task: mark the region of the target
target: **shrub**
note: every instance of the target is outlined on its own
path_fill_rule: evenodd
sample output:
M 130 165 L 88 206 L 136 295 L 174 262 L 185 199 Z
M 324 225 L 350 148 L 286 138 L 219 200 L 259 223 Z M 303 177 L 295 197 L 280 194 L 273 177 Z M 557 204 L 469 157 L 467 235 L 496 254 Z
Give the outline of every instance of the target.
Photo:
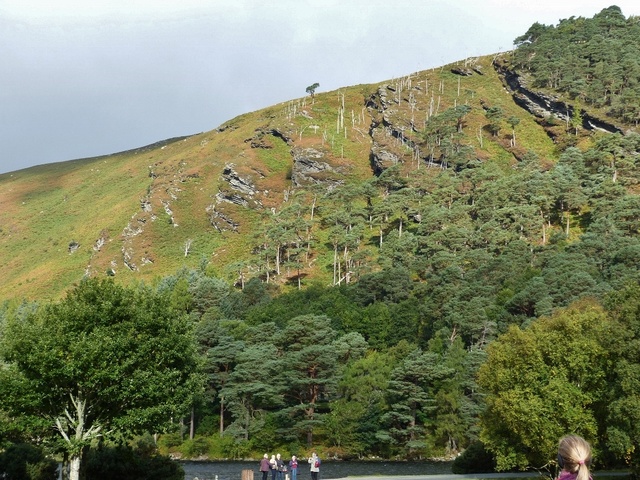
M 184 471 L 179 464 L 166 457 L 158 455 L 145 455 L 132 449 L 131 447 L 118 446 L 116 447 L 103 447 L 89 452 L 85 466 L 86 470 L 86 478 L 90 479 L 111 480 L 184 480 Z
M 167 434 L 161 435 L 158 441 L 158 446 L 162 449 L 170 450 L 175 447 L 179 447 L 183 442 L 182 437 L 179 433 L 169 433 Z
M 191 458 L 197 457 L 201 456 L 205 454 L 209 451 L 210 445 L 208 439 L 204 437 L 196 437 L 192 440 L 185 441 L 181 448 L 181 450 L 186 457 Z
M 54 460 L 46 458 L 41 449 L 32 445 L 24 444 L 15 444 L 8 447 L 0 456 L 0 477 L 9 480 L 57 480 L 58 476 L 57 472 L 58 466 Z
M 486 450 L 481 442 L 474 442 L 460 455 L 454 460 L 452 467 L 452 473 L 457 474 L 481 473 L 494 472 L 496 464 L 492 454 Z
M 229 437 L 223 437 L 224 440 L 222 445 L 222 449 L 223 453 L 226 458 L 237 459 L 247 458 L 251 451 L 251 447 L 250 442 L 243 440 L 235 440 Z

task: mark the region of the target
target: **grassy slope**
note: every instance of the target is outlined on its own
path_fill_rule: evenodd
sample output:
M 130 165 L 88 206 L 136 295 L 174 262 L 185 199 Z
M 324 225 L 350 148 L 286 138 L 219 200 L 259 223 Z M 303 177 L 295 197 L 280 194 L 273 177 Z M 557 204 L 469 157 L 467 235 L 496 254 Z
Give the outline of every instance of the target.
M 216 273 L 226 275 L 231 261 L 248 257 L 255 242 L 253 237 L 272 208 L 279 210 L 291 185 L 291 146 L 312 147 L 326 153 L 325 161 L 342 171 L 344 181 L 360 181 L 372 175 L 369 162 L 371 117 L 364 104 L 380 85 L 359 85 L 335 91 L 280 104 L 230 120 L 219 129 L 151 148 L 102 157 L 40 166 L 0 176 L 0 266 L 4 274 L 0 287 L 0 299 L 57 297 L 86 274 L 103 275 L 112 268 L 120 281 L 150 280 L 173 273 L 182 266 L 197 267 L 207 260 Z M 484 74 L 461 78 L 443 67 L 382 83 L 394 85 L 410 80 L 415 102 L 413 113 L 404 93 L 391 116 L 408 126 L 412 115 L 417 126 L 424 121 L 432 97 L 439 100 L 439 111 L 464 102 L 472 107 L 464 129 L 479 158 L 497 161 L 506 167 L 514 161 L 514 149 L 509 149 L 505 130 L 501 137 L 493 138 L 483 129 L 487 122 L 481 104 L 503 107 L 505 118 L 516 114 L 521 120 L 517 128 L 518 152 L 535 151 L 543 158 L 554 160 L 554 145 L 536 122 L 512 102 L 486 57 L 479 59 Z M 249 208 L 217 201 L 216 193 L 231 190 L 220 174 L 229 163 L 241 177 L 251 179 L 257 190 Z M 210 222 L 211 205 L 218 204 L 214 208 L 239 224 L 238 230 L 217 231 Z M 251 148 L 249 141 L 259 130 L 275 129 L 291 138 L 293 146 L 270 134 L 263 137 L 270 148 Z M 328 280 L 331 252 L 321 252 L 307 274 Z M 412 153 L 389 138 L 387 144 L 410 164 Z M 337 130 L 338 113 L 344 97 L 344 129 Z M 77 251 L 69 253 L 70 242 L 81 244 Z M 191 241 L 190 255 L 185 256 L 185 243 Z M 101 249 L 94 249 L 99 238 L 105 240 Z M 477 137 L 480 131 L 483 136 L 482 148 Z M 125 256 L 134 270 L 125 266 Z M 143 201 L 151 207 L 143 210 Z M 321 233 L 317 243 L 325 241 Z

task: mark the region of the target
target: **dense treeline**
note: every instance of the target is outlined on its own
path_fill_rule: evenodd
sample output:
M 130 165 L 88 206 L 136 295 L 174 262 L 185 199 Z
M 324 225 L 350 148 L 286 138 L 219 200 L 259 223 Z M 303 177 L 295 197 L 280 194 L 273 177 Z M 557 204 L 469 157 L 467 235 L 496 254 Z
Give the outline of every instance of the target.
M 265 450 L 305 455 L 312 448 L 327 456 L 352 457 L 374 455 L 386 457 L 419 458 L 456 453 L 481 440 L 501 470 L 545 467 L 552 458 L 557 438 L 569 430 L 585 436 L 598 448 L 597 466 L 637 465 L 637 389 L 640 286 L 636 281 L 599 299 L 584 298 L 520 327 L 513 324 L 488 344 L 469 344 L 455 331 L 441 329 L 427 341 L 393 337 L 391 323 L 388 332 L 369 332 L 366 322 L 370 319 L 356 286 L 315 287 L 274 297 L 265 284 L 253 279 L 241 291 L 203 272 L 185 270 L 159 283 L 156 294 L 143 285 L 127 293 L 108 282 L 84 282 L 62 303 L 40 307 L 27 305 L 3 309 L 2 372 L 3 413 L 0 431 L 2 442 L 31 441 L 53 451 L 86 455 L 91 445 L 105 448 L 105 442 L 120 444 L 141 431 L 161 432 L 159 446 L 191 456 L 252 457 Z M 54 437 L 51 423 L 55 420 L 61 430 L 94 432 L 88 439 L 67 437 L 68 447 Z M 82 397 L 90 408 L 76 418 L 64 398 L 69 392 L 75 407 Z M 380 312 L 399 305 L 391 298 L 374 301 Z M 109 334 L 99 320 L 107 312 L 114 333 Z M 82 327 L 76 320 L 88 315 L 97 320 Z M 164 311 L 165 324 L 146 323 Z M 173 384 L 178 375 L 189 375 L 188 383 Z M 194 335 L 183 330 L 186 312 Z M 157 409 L 166 401 L 174 413 Z M 60 425 L 63 409 L 70 423 Z M 140 331 L 151 326 L 152 337 Z M 178 386 L 181 398 L 171 396 Z M 113 427 L 99 434 L 101 425 Z M 359 324 L 365 334 L 352 330 Z M 366 338 L 379 343 L 374 349 Z M 142 303 L 139 294 L 151 297 Z M 170 372 L 159 361 L 173 366 Z M 63 318 L 74 317 L 65 326 Z
M 234 452 L 238 455 L 277 448 L 290 452 L 304 451 L 315 445 L 324 445 L 324 453 L 346 457 L 369 455 L 416 457 L 456 452 L 477 435 L 478 398 L 473 374 L 484 356 L 478 349 L 466 349 L 462 338 L 434 337 L 428 342 L 417 342 L 414 314 L 420 307 L 417 300 L 396 302 L 391 298 L 364 306 L 355 287 L 332 288 L 316 286 L 271 298 L 261 282 L 251 280 L 240 293 L 221 282 L 190 270 L 165 281 L 161 287 L 180 293 L 175 301 L 186 306 L 197 325 L 197 338 L 205 359 L 211 397 L 202 398 L 196 417 L 200 433 L 219 433 L 235 439 Z M 399 270 L 387 280 L 408 279 L 407 271 Z M 195 305 L 209 304 L 204 312 Z M 405 319 L 391 320 L 404 314 Z
M 640 23 L 638 17 L 625 18 L 618 6 L 612 6 L 603 10 L 592 18 L 574 17 L 562 20 L 555 27 L 536 23 L 523 35 L 515 40 L 514 66 L 533 75 L 533 86 L 557 90 L 570 95 L 572 99 L 603 109 L 612 116 L 627 122 L 637 124 L 640 119 L 640 57 L 638 53 L 640 45 Z
M 521 324 L 585 295 L 600 296 L 638 278 L 637 268 L 639 203 L 635 190 L 640 178 L 637 166 L 640 135 L 602 135 L 590 149 L 567 148 L 552 166 L 530 153 L 514 166 L 492 162 L 480 163 L 454 169 L 417 169 L 405 176 L 393 167 L 369 183 L 335 188 L 326 197 L 314 199 L 315 219 L 320 211 L 335 221 L 324 225 L 306 216 L 307 226 L 302 237 L 309 239 L 299 253 L 300 230 L 282 228 L 285 220 L 296 221 L 300 216 L 277 213 L 263 223 L 266 233 L 274 230 L 290 232 L 292 238 L 275 243 L 263 242 L 252 268 L 266 282 L 279 274 L 273 267 L 275 259 L 298 258 L 299 262 L 328 260 L 325 267 L 334 271 L 334 285 L 352 285 L 353 297 L 363 311 L 377 309 L 375 326 L 359 321 L 349 324 L 375 346 L 388 346 L 402 339 L 416 341 L 423 347 L 440 329 L 461 336 L 467 346 L 486 343 L 511 323 Z M 290 278 L 295 285 L 301 279 L 296 270 L 284 266 L 279 278 Z M 319 256 L 321 242 L 330 243 L 333 258 Z M 304 212 L 302 199 L 294 199 L 285 207 Z M 388 332 L 384 339 L 375 331 Z

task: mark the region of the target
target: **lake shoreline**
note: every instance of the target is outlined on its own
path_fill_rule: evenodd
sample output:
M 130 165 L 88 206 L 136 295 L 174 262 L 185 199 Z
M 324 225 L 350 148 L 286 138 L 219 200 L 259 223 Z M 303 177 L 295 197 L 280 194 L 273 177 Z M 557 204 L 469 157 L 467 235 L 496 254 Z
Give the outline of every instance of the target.
M 342 461 L 326 460 L 322 465 L 320 471 L 320 480 L 452 480 L 513 479 L 535 478 L 553 480 L 550 472 L 539 471 L 519 472 L 504 472 L 461 474 L 451 474 L 451 462 L 442 462 L 426 461 L 422 462 L 377 460 L 369 461 Z M 262 476 L 259 470 L 259 461 L 191 461 L 179 461 L 185 471 L 185 480 L 241 480 L 243 471 L 250 469 L 253 473 L 253 480 L 261 480 Z M 593 473 L 594 480 L 605 480 L 611 477 L 630 476 L 630 471 L 597 471 Z M 298 480 L 311 480 L 309 468 L 304 461 L 298 472 Z M 267 478 L 271 480 L 271 474 Z

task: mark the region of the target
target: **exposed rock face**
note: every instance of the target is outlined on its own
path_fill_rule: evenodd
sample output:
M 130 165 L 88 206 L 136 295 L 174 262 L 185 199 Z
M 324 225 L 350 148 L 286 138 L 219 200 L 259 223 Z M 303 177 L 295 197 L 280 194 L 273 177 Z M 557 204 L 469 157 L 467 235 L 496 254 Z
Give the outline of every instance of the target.
M 553 115 L 565 122 L 573 116 L 574 108 L 573 106 L 564 102 L 560 101 L 555 97 L 531 90 L 524 79 L 514 71 L 510 70 L 502 65 L 496 63 L 495 68 L 512 94 L 514 101 L 519 105 L 537 118 L 545 118 Z M 621 129 L 612 123 L 592 116 L 582 109 L 581 114 L 583 121 L 583 128 L 589 130 L 593 130 L 597 129 L 611 133 L 624 133 Z
M 417 131 L 412 121 L 400 108 L 411 104 L 412 99 L 420 90 L 420 86 L 396 85 L 386 84 L 380 86 L 375 94 L 370 97 L 366 105 L 373 119 L 369 133 L 372 140 L 372 146 L 370 154 L 370 161 L 372 170 L 375 175 L 380 175 L 384 170 L 405 160 L 405 152 L 411 151 L 413 156 L 420 157 L 419 146 L 409 137 Z
M 259 128 L 255 130 L 255 135 L 252 137 L 245 140 L 245 143 L 249 143 L 252 148 L 262 148 L 269 149 L 274 147 L 269 137 L 271 137 L 282 140 L 289 145 L 293 142 L 290 137 L 277 129 Z
M 244 195 L 251 196 L 255 195 L 256 191 L 255 187 L 250 179 L 240 177 L 238 173 L 233 169 L 233 165 L 227 164 L 222 172 L 222 176 L 224 180 L 228 182 L 231 188 L 239 192 Z
M 109 237 L 108 231 L 104 229 L 100 232 L 100 236 L 95 242 L 93 248 L 94 251 L 99 252 L 106 243 Z
M 214 205 L 207 208 L 207 213 L 209 213 L 209 219 L 210 223 L 218 232 L 222 232 L 230 229 L 233 231 L 238 231 L 239 223 L 235 222 L 232 218 L 217 210 Z
M 469 76 L 473 75 L 473 70 L 465 68 L 455 67 L 451 69 L 452 73 L 463 76 Z
M 292 174 L 291 178 L 294 186 L 299 186 L 311 184 L 326 184 L 330 189 L 342 183 L 343 183 L 338 171 L 326 162 L 322 161 L 325 157 L 324 153 L 313 148 L 294 148 L 291 152 L 293 160 Z
M 216 195 L 215 199 L 219 202 L 225 202 L 247 207 L 248 203 L 246 199 L 240 195 L 233 193 L 219 191 Z
M 229 185 L 229 189 L 222 187 L 215 196 L 217 203 L 223 202 L 230 203 L 246 207 L 251 205 L 256 206 L 261 206 L 259 202 L 254 199 L 257 190 L 250 177 L 241 177 L 234 169 L 234 164 L 227 164 L 222 173 L 222 179 Z
M 229 188 L 223 184 L 215 196 L 215 203 L 208 206 L 206 210 L 209 215 L 210 224 L 220 232 L 228 230 L 238 231 L 239 223 L 235 221 L 227 214 L 223 213 L 219 207 L 219 203 L 227 203 L 237 205 L 244 207 L 262 207 L 261 203 L 254 199 L 257 190 L 250 176 L 241 176 L 234 168 L 234 164 L 226 164 L 222 172 L 221 178 Z
M 374 143 L 371 149 L 370 160 L 374 174 L 379 175 L 388 168 L 399 163 L 400 160 L 396 154 L 382 147 L 376 143 Z

